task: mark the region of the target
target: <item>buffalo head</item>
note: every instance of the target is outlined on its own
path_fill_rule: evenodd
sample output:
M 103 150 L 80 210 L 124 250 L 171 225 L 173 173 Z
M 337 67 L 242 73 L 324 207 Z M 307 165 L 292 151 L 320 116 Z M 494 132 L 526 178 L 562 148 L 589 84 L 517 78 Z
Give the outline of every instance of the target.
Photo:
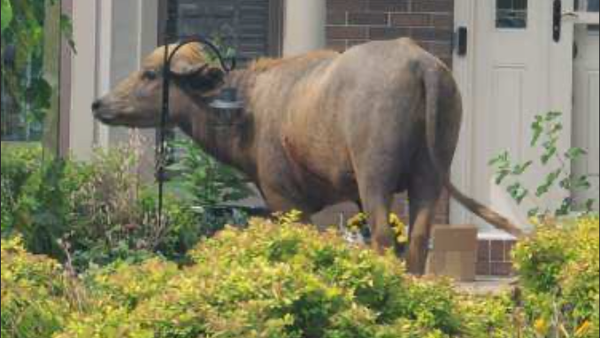
M 95 117 L 105 124 L 138 128 L 153 128 L 159 125 L 161 113 L 163 86 L 163 73 L 165 48 L 172 52 L 175 48 L 175 44 L 157 49 L 144 60 L 141 70 L 132 73 L 109 93 L 93 103 L 92 110 Z M 207 54 L 199 44 L 190 44 L 180 49 L 174 57 L 171 65 L 172 79 L 170 88 L 171 108 L 168 124 L 176 124 L 185 112 L 193 104 L 198 104 L 215 94 L 222 84 L 224 79 L 224 72 L 210 62 Z

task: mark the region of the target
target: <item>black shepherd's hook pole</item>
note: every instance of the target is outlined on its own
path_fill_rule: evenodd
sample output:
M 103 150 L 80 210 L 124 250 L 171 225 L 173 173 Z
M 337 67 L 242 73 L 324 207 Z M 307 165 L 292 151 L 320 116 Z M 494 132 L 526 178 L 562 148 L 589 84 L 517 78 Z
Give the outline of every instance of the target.
M 234 70 L 236 66 L 236 62 L 235 58 L 225 59 L 222 55 L 217 46 L 209 40 L 200 36 L 196 36 L 184 40 L 175 45 L 171 52 L 171 46 L 167 44 L 164 49 L 164 54 L 162 76 L 163 74 L 162 107 L 160 121 L 160 126 L 158 135 L 157 154 L 157 169 L 158 191 L 158 226 L 160 230 L 164 225 L 164 201 L 166 174 L 167 158 L 167 133 L 170 110 L 170 89 L 172 74 L 171 68 L 172 62 L 177 53 L 185 46 L 191 44 L 200 44 L 205 46 L 214 52 L 224 72 L 228 73 Z

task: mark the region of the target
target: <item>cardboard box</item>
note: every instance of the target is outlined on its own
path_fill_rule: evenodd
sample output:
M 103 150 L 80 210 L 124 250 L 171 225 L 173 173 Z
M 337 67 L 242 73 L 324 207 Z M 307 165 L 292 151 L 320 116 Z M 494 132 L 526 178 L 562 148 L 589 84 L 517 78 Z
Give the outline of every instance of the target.
M 471 225 L 435 225 L 432 230 L 432 242 L 427 266 L 427 273 L 432 275 L 449 277 L 462 282 L 471 282 L 476 280 L 476 275 L 478 244 L 478 227 Z

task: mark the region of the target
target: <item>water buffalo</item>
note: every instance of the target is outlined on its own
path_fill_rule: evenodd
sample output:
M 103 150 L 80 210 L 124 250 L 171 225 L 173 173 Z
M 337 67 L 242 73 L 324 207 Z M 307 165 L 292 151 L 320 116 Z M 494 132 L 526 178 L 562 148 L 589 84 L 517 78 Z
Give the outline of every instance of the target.
M 436 58 L 422 49 L 409 38 L 385 42 L 374 42 L 355 47 L 342 54 L 331 51 L 321 51 L 291 58 L 258 60 L 247 68 L 227 74 L 210 63 L 201 45 L 188 45 L 175 56 L 173 65 L 174 83 L 170 89 L 171 105 L 170 125 L 181 129 L 218 160 L 240 169 L 256 183 L 272 211 L 301 210 L 308 216 L 340 201 L 357 201 L 369 217 L 375 249 L 381 251 L 394 245 L 394 236 L 388 222 L 393 193 L 408 191 L 410 201 L 411 241 L 408 252 L 408 264 L 411 272 L 419 274 L 424 271 L 432 219 L 436 203 L 444 187 L 467 208 L 488 222 L 518 237 L 522 232 L 508 220 L 458 191 L 449 179 L 449 172 L 458 141 L 462 117 L 461 97 L 451 72 Z M 92 104 L 95 118 L 106 124 L 150 129 L 159 125 L 162 91 L 162 72 L 164 47 L 158 49 L 145 60 L 141 70 L 132 74 L 107 95 Z M 225 85 L 237 88 L 245 103 L 245 111 L 227 125 L 222 124 L 222 116 L 208 105 Z

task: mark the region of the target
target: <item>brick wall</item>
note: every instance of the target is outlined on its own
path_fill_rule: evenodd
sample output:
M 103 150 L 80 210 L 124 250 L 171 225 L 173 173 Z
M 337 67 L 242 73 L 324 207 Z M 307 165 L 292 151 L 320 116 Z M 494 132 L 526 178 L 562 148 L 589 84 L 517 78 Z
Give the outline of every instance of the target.
M 327 0 L 327 37 L 329 47 L 341 51 L 358 44 L 373 40 L 386 40 L 404 37 L 410 37 L 416 40 L 425 48 L 442 59 L 450 66 L 452 58 L 452 43 L 454 16 L 454 0 Z

